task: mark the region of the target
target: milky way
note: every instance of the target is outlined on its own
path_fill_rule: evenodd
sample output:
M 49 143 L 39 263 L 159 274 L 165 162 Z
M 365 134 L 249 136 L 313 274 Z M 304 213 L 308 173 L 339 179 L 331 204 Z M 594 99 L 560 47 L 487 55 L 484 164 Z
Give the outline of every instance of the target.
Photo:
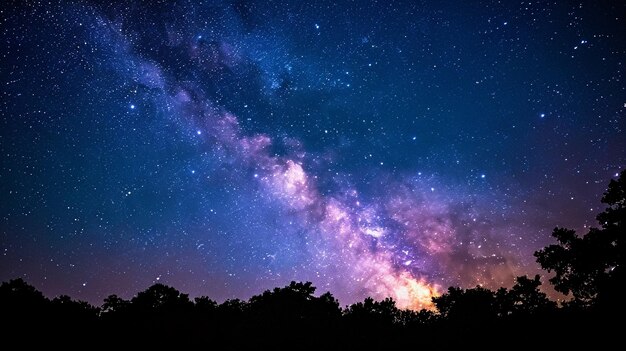
M 539 273 L 531 253 L 549 243 L 554 225 L 582 228 L 592 224 L 605 183 L 626 165 L 624 129 L 625 90 L 622 81 L 625 52 L 623 5 L 617 3 L 594 7 L 547 4 L 469 5 L 434 3 L 349 4 L 284 2 L 171 2 L 164 4 L 134 1 L 124 6 L 72 1 L 56 4 L 3 4 L 1 172 L 1 279 L 23 277 L 51 296 L 65 293 L 98 304 L 109 293 L 128 297 L 155 282 L 164 282 L 194 296 L 207 295 L 216 299 L 244 298 L 292 280 L 311 281 L 322 291 L 330 290 L 344 305 L 366 298 L 393 297 L 401 308 L 430 307 L 430 298 L 452 285 L 510 286 L 517 275 Z

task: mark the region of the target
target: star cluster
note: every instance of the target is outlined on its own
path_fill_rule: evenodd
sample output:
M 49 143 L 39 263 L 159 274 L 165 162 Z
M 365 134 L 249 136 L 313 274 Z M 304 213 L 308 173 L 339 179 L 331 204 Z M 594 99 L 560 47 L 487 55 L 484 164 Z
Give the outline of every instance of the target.
M 624 61 L 626 57 L 625 5 L 617 1 L 604 3 L 503 2 L 465 3 L 452 2 L 146 1 L 137 0 L 118 4 L 84 1 L 51 3 L 10 1 L 2 4 L 2 100 L 0 104 L 0 238 L 0 279 L 23 277 L 49 295 L 68 294 L 97 304 L 111 292 L 127 297 L 153 283 L 164 282 L 193 295 L 208 295 L 216 299 L 243 298 L 293 280 L 311 281 L 322 290 L 330 290 L 345 304 L 370 297 L 393 297 L 401 307 L 429 307 L 431 297 L 451 285 L 499 287 L 512 285 L 514 276 L 539 272 L 531 253 L 551 242 L 549 234 L 555 225 L 582 228 L 593 225 L 603 187 L 626 163 Z

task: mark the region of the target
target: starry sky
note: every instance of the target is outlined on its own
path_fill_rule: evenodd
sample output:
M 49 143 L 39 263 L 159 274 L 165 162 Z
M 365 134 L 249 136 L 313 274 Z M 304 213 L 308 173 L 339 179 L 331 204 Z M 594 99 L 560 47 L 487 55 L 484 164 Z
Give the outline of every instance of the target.
M 400 307 L 425 308 L 431 296 L 451 286 L 511 286 L 516 275 L 540 273 L 532 253 L 552 242 L 550 234 L 556 225 L 583 230 L 595 223 L 595 215 L 603 209 L 599 200 L 609 180 L 626 166 L 625 111 L 626 7 L 625 2 L 505 1 L 132 1 L 110 4 L 100 1 L 67 1 L 54 4 L 36 1 L 4 1 L 0 7 L 0 280 L 22 277 L 50 296 L 65 294 L 99 305 L 104 297 L 114 293 L 127 298 L 159 281 L 195 296 L 207 295 L 217 300 L 248 297 L 292 280 L 313 282 L 320 292 L 330 290 L 344 306 L 370 296 L 379 299 L 392 296 Z

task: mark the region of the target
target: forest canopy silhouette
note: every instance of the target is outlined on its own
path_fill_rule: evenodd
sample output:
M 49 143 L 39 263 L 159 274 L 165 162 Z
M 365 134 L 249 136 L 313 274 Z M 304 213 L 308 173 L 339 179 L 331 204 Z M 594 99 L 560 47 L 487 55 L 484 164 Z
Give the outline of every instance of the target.
M 466 345 L 482 338 L 495 342 L 502 340 L 515 340 L 516 344 L 534 346 L 540 336 L 544 343 L 580 345 L 588 342 L 598 345 L 618 338 L 616 318 L 621 317 L 624 310 L 624 299 L 621 295 L 624 284 L 624 266 L 626 203 L 626 169 L 615 180 L 611 180 L 600 201 L 608 207 L 596 217 L 600 226 L 580 236 L 572 229 L 555 228 L 552 235 L 557 242 L 536 252 L 537 263 L 547 272 L 554 289 L 571 298 L 558 304 L 540 290 L 542 283 L 540 275 L 517 277 L 514 285 L 509 289 L 503 287 L 493 291 L 480 286 L 469 288 L 451 287 L 443 294 L 433 298 L 434 309 L 417 311 L 399 309 L 391 297 L 378 302 L 371 298 L 342 308 L 338 300 L 328 291 L 318 296 L 312 282 L 294 282 L 254 296 L 247 301 L 233 299 L 218 303 L 205 295 L 194 299 L 172 287 L 156 283 L 128 300 L 112 295 L 106 297 L 100 307 L 64 295 L 50 299 L 21 278 L 2 283 L 0 287 L 0 313 L 5 336 L 47 336 L 46 341 L 68 343 L 84 338 L 113 343 L 117 340 L 133 340 L 146 343 L 170 340 L 185 344 L 218 345 L 225 343 L 233 347 L 334 347 L 422 345 Z

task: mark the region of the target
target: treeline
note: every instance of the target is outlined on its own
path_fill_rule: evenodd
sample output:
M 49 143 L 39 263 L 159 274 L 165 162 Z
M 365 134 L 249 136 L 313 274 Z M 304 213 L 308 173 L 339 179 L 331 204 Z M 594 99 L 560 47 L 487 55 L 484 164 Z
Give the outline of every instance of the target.
M 21 279 L 11 280 L 0 285 L 0 306 L 3 323 L 8 336 L 22 334 L 43 336 L 52 343 L 72 342 L 77 338 L 84 340 L 99 340 L 103 343 L 123 340 L 151 344 L 167 341 L 191 345 L 214 343 L 246 348 L 304 344 L 308 347 L 337 347 L 374 346 L 384 348 L 409 344 L 424 345 L 461 345 L 476 338 L 503 339 L 520 337 L 525 333 L 548 333 L 550 325 L 572 325 L 583 321 L 589 325 L 589 318 L 602 323 L 600 316 L 590 310 L 560 308 L 538 289 L 541 284 L 538 277 L 518 277 L 514 288 L 493 291 L 480 287 L 470 289 L 450 288 L 447 293 L 433 299 L 436 309 L 416 311 L 399 309 L 391 298 L 376 302 L 370 298 L 343 308 L 330 292 L 317 296 L 311 283 L 293 282 L 287 286 L 266 291 L 245 301 L 237 299 L 228 300 L 220 304 L 207 297 L 191 298 L 172 287 L 157 283 L 127 301 L 111 294 L 99 308 L 63 295 L 51 300 Z
M 20 338 L 24 344 L 72 345 L 78 342 L 90 342 L 90 346 L 148 345 L 161 346 L 172 343 L 182 346 L 199 346 L 222 349 L 259 348 L 332 348 L 390 348 L 394 347 L 497 346 L 512 348 L 546 346 L 566 347 L 601 346 L 621 341 L 621 319 L 624 315 L 624 247 L 626 208 L 626 171 L 622 171 L 618 180 L 612 180 L 602 199 L 608 207 L 597 217 L 602 228 L 593 228 L 583 237 L 565 228 L 556 228 L 553 233 L 558 242 L 536 252 L 537 260 L 544 269 L 554 274 L 550 281 L 556 290 L 570 296 L 571 300 L 558 305 L 540 290 L 540 277 L 518 277 L 514 286 L 493 291 L 479 286 L 468 289 L 450 287 L 446 293 L 432 299 L 436 309 L 416 311 L 399 309 L 391 298 L 376 302 L 370 298 L 343 308 L 330 292 L 316 296 L 312 283 L 291 282 L 288 286 L 268 290 L 245 301 L 237 299 L 228 300 L 220 304 L 208 297 L 191 298 L 172 287 L 157 283 L 128 300 L 111 294 L 99 308 L 63 295 L 51 300 L 20 278 L 0 284 L 0 316 L 4 338 Z

